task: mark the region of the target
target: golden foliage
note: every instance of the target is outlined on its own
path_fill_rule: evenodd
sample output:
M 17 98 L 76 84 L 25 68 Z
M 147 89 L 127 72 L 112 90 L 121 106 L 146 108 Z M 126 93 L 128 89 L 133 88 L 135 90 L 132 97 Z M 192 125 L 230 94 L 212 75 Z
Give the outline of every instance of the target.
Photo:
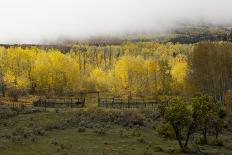
M 106 91 L 118 96 L 124 95 L 129 96 L 134 95 L 139 96 L 154 95 L 163 91 L 162 87 L 164 87 L 165 83 L 172 83 L 172 86 L 180 92 L 182 88 L 188 67 L 185 59 L 185 55 L 190 46 L 177 44 L 175 45 L 170 43 L 166 44 L 162 44 L 153 42 L 143 42 L 135 43 L 127 42 L 121 45 L 107 46 L 102 46 L 74 45 L 71 51 L 65 54 L 57 50 L 51 49 L 47 51 L 33 47 L 29 48 L 11 47 L 7 49 L 3 48 L 0 48 L 0 82 L 8 87 L 16 87 L 34 92 L 35 93 L 47 93 L 51 92 L 57 94 L 65 94 L 70 93 L 74 94 L 83 89 Z M 168 79 L 170 73 L 172 80 L 161 80 L 164 79 Z

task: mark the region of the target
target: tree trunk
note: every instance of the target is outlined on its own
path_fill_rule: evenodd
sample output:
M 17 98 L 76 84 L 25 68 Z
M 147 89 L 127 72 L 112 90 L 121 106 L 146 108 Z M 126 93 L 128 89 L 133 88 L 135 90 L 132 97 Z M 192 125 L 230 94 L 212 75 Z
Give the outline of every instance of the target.
M 2 83 L 2 87 L 1 88 L 2 92 L 2 96 L 5 97 L 5 85 L 6 84 Z
M 203 136 L 206 144 L 208 143 L 207 136 L 207 127 L 205 125 L 204 128 L 202 132 L 203 132 Z
M 187 133 L 184 147 L 186 148 L 188 144 L 189 138 L 191 133 L 190 129 L 191 130 L 190 128 Z
M 180 147 L 182 150 L 184 148 L 182 142 L 181 141 L 180 132 L 177 127 L 173 124 L 172 125 L 173 128 L 177 139 Z

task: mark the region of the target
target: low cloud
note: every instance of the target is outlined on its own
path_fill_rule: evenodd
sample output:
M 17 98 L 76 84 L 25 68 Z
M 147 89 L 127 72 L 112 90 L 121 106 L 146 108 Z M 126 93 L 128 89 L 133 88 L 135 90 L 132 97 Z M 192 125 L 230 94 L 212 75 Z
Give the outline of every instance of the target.
M 157 33 L 166 31 L 178 26 L 181 23 L 186 23 L 190 22 L 195 23 L 201 23 L 201 22 L 213 24 L 230 24 L 232 19 L 232 0 L 0 0 L 0 43 L 41 43 L 47 41 L 53 41 L 61 38 L 74 39 L 80 39 L 93 36 L 102 35 L 120 35 L 130 33 Z

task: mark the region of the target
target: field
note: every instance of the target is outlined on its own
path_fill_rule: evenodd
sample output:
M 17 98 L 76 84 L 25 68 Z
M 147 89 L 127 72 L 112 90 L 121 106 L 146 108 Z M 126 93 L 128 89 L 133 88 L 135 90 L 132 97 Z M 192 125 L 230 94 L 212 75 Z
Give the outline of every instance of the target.
M 0 155 L 60 155 L 77 155 L 94 154 L 98 155 L 115 154 L 133 154 L 137 155 L 148 154 L 162 155 L 169 154 L 182 154 L 176 140 L 171 138 L 164 138 L 157 133 L 157 129 L 160 121 L 159 115 L 155 112 L 139 110 L 135 111 L 110 110 L 95 108 L 75 108 L 71 109 L 50 109 L 46 110 L 38 109 L 28 109 L 23 111 L 19 111 L 13 115 L 1 119 L 0 126 Z M 223 138 L 224 146 L 208 145 L 196 145 L 192 140 L 190 145 L 191 151 L 200 154 L 232 154 L 232 149 L 231 145 L 232 139 L 231 127 L 228 127 L 219 138 Z
M 212 32 L 205 29 L 191 29 L 184 32 L 175 32 L 181 36 L 170 43 L 149 41 L 132 42 L 128 41 L 118 44 L 75 44 L 64 50 L 48 46 L 44 49 L 40 46 L 8 46 L 0 47 L 0 155 L 69 155 L 84 154 L 88 155 L 123 154 L 133 155 L 152 154 L 232 154 L 232 123 L 231 119 L 232 107 L 232 49 L 231 34 L 228 28 L 225 32 L 215 33 L 213 29 L 212 35 L 204 35 Z M 222 36 L 226 41 L 208 41 L 196 43 L 202 39 L 222 40 Z M 195 44 L 181 44 L 181 39 L 189 43 Z M 190 39 L 186 41 L 185 34 L 189 34 Z
M 232 1 L 227 0 L 215 1 L 205 0 L 200 3 L 195 0 L 99 0 L 95 1 L 87 0 L 36 0 L 0 0 L 0 18 L 2 22 L 0 26 L 0 155 L 232 155 L 232 8 Z

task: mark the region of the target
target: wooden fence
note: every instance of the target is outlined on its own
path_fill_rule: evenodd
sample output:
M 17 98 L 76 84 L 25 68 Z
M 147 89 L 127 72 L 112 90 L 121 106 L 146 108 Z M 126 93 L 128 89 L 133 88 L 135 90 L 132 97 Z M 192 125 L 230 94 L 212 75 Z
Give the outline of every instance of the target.
M 35 107 L 54 108 L 79 108 L 83 107 L 85 103 L 85 99 L 83 98 L 84 99 L 76 98 L 52 98 L 50 99 L 39 99 L 39 100 L 34 102 L 33 105 Z
M 130 100 L 118 98 L 101 98 L 99 103 L 98 104 L 99 107 L 107 108 L 118 109 L 145 109 L 156 110 L 159 104 L 158 103 L 156 100 L 137 99 L 132 99 Z

